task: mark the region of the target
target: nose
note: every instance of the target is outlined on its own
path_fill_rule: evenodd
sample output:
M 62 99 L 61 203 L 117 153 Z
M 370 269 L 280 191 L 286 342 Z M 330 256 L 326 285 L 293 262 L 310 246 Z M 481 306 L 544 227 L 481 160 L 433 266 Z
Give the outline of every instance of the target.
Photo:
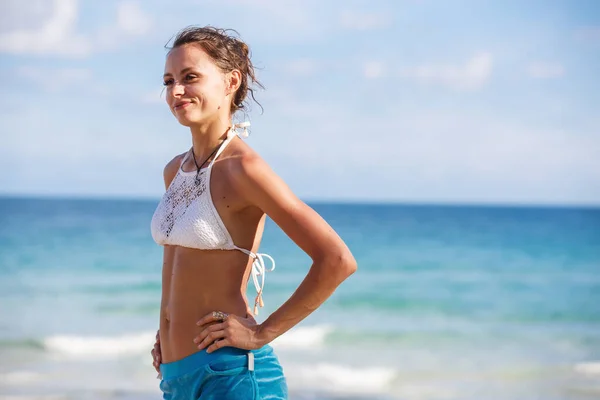
M 184 91 L 184 86 L 178 83 L 173 83 L 171 93 L 173 97 L 179 97 L 183 95 L 185 90 Z

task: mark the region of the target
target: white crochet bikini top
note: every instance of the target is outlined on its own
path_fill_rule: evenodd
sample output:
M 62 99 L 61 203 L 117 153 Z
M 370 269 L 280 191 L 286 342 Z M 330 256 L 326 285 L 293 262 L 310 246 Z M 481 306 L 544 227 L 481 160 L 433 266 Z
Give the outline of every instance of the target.
M 174 245 L 204 250 L 239 250 L 254 259 L 251 274 L 257 293 L 254 309 L 254 313 L 258 315 L 258 306 L 263 307 L 262 293 L 264 287 L 265 273 L 273 271 L 275 267 L 275 263 L 272 257 L 266 254 L 256 253 L 236 246 L 213 203 L 210 188 L 210 177 L 214 162 L 236 135 L 236 129 L 243 128 L 242 136 L 247 137 L 248 122 L 232 125 L 228 132 L 226 140 L 221 144 L 214 158 L 206 168 L 201 169 L 196 181 L 197 171 L 185 172 L 182 167 L 189 153 L 183 158 L 177 173 L 162 198 L 152 218 L 151 225 L 152 238 L 160 245 Z M 270 259 L 272 266 L 269 270 L 265 268 L 264 258 Z

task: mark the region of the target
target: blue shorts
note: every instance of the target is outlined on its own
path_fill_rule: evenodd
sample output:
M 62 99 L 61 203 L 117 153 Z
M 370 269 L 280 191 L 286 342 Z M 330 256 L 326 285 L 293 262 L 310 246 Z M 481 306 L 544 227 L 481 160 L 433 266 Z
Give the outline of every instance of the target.
M 162 379 L 160 386 L 165 400 L 249 400 L 266 398 L 274 400 L 287 399 L 288 395 L 287 385 L 282 368 L 271 346 L 266 345 L 259 349 L 250 351 L 229 347 L 225 347 L 209 354 L 205 349 L 177 361 L 160 365 Z

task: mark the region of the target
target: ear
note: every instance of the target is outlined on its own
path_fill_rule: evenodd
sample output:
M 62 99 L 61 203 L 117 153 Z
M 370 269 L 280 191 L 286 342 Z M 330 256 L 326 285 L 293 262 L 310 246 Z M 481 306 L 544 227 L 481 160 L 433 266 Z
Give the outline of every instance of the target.
M 229 96 L 229 94 L 234 94 L 240 86 L 242 81 L 242 76 L 240 71 L 236 69 L 233 70 L 227 74 L 226 79 L 226 92 Z

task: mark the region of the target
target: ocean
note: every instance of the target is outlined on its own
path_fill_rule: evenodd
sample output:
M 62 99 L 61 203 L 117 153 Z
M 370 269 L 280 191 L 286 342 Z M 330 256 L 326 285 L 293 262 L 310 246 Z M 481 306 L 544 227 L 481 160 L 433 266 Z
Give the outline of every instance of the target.
M 310 203 L 334 227 L 356 256 L 359 268 L 319 310 L 273 343 L 287 376 L 291 399 L 404 399 L 408 400 L 469 399 L 600 399 L 600 208 L 584 208 Z M 150 220 L 158 200 L 100 200 L 3 197 L 0 202 L 0 400 L 62 399 L 145 400 L 161 398 L 150 353 L 158 323 L 162 250 L 150 237 Z M 265 307 L 259 311 L 259 323 L 289 297 L 307 272 L 311 261 L 268 219 L 260 251 L 274 256 L 278 267 L 266 276 Z M 249 299 L 255 297 L 250 284 Z

